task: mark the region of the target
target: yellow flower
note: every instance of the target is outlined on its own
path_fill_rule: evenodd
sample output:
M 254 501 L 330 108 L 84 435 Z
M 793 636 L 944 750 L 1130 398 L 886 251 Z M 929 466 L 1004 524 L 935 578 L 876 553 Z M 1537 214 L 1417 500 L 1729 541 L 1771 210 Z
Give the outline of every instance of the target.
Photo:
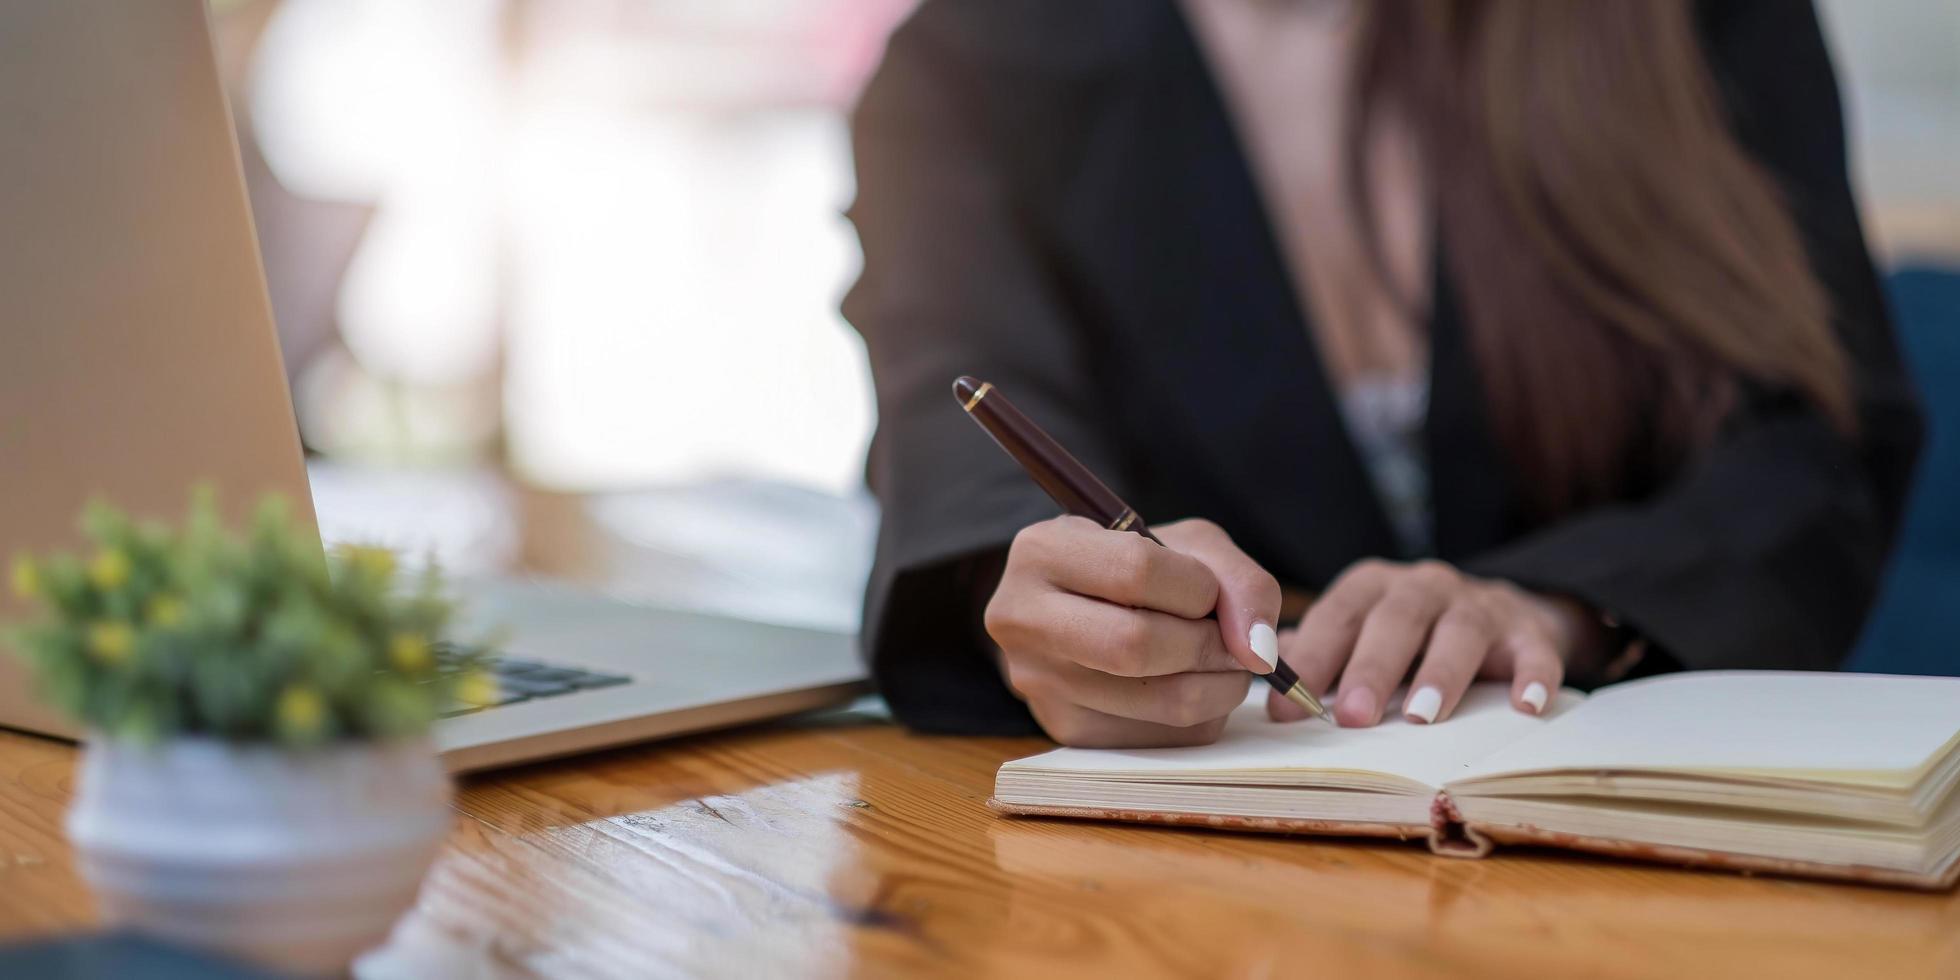
M 152 626 L 162 629 L 169 629 L 181 624 L 185 615 L 185 603 L 174 595 L 160 594 L 150 598 L 146 604 L 146 618 Z
M 500 690 L 496 679 L 486 672 L 474 671 L 464 676 L 458 681 L 455 693 L 457 699 L 469 704 L 480 706 L 488 706 L 497 701 L 500 695 Z
M 393 553 L 384 548 L 348 545 L 342 549 L 342 558 L 347 564 L 360 573 L 376 578 L 387 578 L 393 575 L 395 568 L 395 561 Z
M 22 599 L 31 599 L 38 595 L 40 590 L 40 578 L 38 570 L 30 557 L 21 555 L 13 562 L 11 580 L 12 588 L 16 596 Z
M 388 651 L 390 660 L 397 669 L 405 673 L 420 673 L 428 669 L 433 662 L 430 646 L 426 639 L 418 633 L 408 632 L 397 633 L 391 638 Z
M 99 590 L 112 591 L 127 583 L 131 570 L 129 559 L 121 550 L 107 549 L 98 553 L 90 563 L 88 569 L 88 578 Z
M 87 646 L 90 653 L 98 660 L 106 664 L 116 665 L 125 661 L 132 651 L 135 643 L 135 633 L 128 623 L 117 621 L 92 623 L 87 632 Z
M 303 737 L 317 735 L 323 726 L 326 710 L 324 700 L 315 689 L 302 685 L 290 685 L 283 690 L 278 700 L 276 711 L 280 729 L 288 734 Z

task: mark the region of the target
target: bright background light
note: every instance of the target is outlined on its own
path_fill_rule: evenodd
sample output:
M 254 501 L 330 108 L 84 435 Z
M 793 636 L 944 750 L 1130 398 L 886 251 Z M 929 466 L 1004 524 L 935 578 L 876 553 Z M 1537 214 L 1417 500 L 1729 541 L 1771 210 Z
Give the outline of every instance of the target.
M 873 414 L 865 352 L 836 309 L 860 259 L 843 211 L 852 195 L 845 111 L 910 0 L 758 0 L 617 2 L 458 0 L 284 0 L 266 26 L 250 88 L 253 124 L 270 167 L 295 194 L 372 202 L 376 211 L 340 289 L 338 316 L 347 356 L 328 360 L 298 386 L 309 442 L 340 456 L 447 457 L 486 437 L 515 474 L 540 487 L 590 490 L 754 477 L 845 495 L 857 490 Z M 470 384 L 489 390 L 494 424 L 468 419 Z

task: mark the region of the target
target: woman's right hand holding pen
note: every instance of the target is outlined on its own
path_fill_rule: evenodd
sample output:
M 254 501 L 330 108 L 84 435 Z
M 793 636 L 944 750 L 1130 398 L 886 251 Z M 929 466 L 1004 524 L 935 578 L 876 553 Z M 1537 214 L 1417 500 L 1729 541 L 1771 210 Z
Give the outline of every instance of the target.
M 1050 736 L 1063 744 L 1092 747 L 1204 744 L 1216 740 L 1232 710 L 1244 702 L 1251 673 L 1267 674 L 1277 656 L 1276 623 L 1282 599 L 1278 581 L 1238 548 L 1215 523 L 1195 519 L 1153 527 L 1163 546 L 1137 534 L 1113 532 L 1081 517 L 1061 517 L 1025 528 L 1012 542 L 1002 577 L 985 612 L 986 629 L 1000 649 L 1002 674 Z

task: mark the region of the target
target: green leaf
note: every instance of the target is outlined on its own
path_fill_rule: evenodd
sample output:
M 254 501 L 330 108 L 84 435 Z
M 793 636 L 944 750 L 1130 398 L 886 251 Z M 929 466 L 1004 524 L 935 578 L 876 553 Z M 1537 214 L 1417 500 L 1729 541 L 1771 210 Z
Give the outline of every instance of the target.
M 146 739 L 197 733 L 302 746 L 336 738 L 393 738 L 425 731 L 446 702 L 455 678 L 430 679 L 421 658 L 389 655 L 391 642 L 406 634 L 441 643 L 454 612 L 433 562 L 398 592 L 396 556 L 377 547 L 337 550 L 331 563 L 321 561 L 316 532 L 293 520 L 291 507 L 276 498 L 260 501 L 244 534 L 227 533 L 209 488 L 199 488 L 180 526 L 136 522 L 104 502 L 92 502 L 81 520 L 93 546 L 87 555 L 27 556 L 33 594 L 45 616 L 11 634 L 44 700 L 118 737 Z

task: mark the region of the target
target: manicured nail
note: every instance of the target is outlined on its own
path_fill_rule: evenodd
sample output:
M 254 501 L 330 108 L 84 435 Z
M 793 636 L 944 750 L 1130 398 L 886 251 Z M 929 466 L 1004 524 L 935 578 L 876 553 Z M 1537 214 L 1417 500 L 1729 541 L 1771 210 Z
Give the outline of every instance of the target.
M 1279 656 L 1276 633 L 1272 627 L 1265 622 L 1255 622 L 1249 630 L 1248 641 L 1253 652 L 1270 668 L 1276 667 Z
M 1527 685 L 1521 696 L 1521 701 L 1530 706 L 1534 713 L 1542 714 L 1548 699 L 1548 690 L 1544 684 L 1534 681 Z
M 1405 707 L 1405 715 L 1426 724 L 1434 722 L 1442 705 L 1442 696 L 1440 690 L 1432 686 L 1426 686 L 1416 691 L 1409 699 Z

